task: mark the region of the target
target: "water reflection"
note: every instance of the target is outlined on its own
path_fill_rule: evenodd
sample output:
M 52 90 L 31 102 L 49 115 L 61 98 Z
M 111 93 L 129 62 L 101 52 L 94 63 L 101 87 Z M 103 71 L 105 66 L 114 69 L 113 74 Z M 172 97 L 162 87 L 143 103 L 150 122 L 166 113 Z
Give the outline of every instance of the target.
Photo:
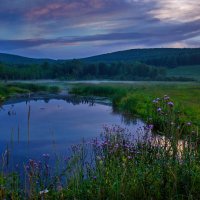
M 95 98 L 79 98 L 76 96 L 67 96 L 69 97 L 53 99 L 47 97 L 43 98 L 18 99 L 14 102 L 8 102 L 3 105 L 0 111 L 0 153 L 7 151 L 7 155 L 12 158 L 12 164 L 23 163 L 30 158 L 35 159 L 39 158 L 43 153 L 56 154 L 66 154 L 67 150 L 72 144 L 76 144 L 81 142 L 84 137 L 87 140 L 99 136 L 102 130 L 103 125 L 107 124 L 108 125 L 116 124 L 127 128 L 126 120 L 118 114 L 112 112 L 112 107 L 105 102 L 102 104 L 96 103 Z M 135 130 L 144 125 L 139 119 L 129 122 L 128 129 L 136 133 Z
M 28 108 L 28 144 L 30 141 L 30 117 L 31 109 L 31 105 L 29 103 Z
M 154 146 L 160 147 L 162 148 L 171 155 L 175 154 L 180 159 L 182 158 L 187 148 L 193 148 L 191 143 L 189 146 L 188 141 L 189 140 L 178 140 L 174 138 L 167 138 L 166 136 L 156 135 L 152 135 L 151 140 L 151 144 Z

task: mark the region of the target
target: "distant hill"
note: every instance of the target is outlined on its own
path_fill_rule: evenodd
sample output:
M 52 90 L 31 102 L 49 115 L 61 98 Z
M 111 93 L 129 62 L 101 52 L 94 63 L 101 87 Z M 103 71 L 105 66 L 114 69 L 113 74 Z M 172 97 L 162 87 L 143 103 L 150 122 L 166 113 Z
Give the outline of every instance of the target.
M 64 60 L 42 59 L 29 58 L 10 54 L 0 53 L 0 71 L 0 79 L 7 80 L 15 80 L 19 79 L 23 80 L 34 79 L 55 79 L 72 80 L 95 79 L 125 80 L 178 80 L 183 81 L 196 80 L 200 80 L 200 48 L 189 48 L 181 49 L 165 48 L 159 49 L 134 49 L 105 54 L 86 58 L 78 59 Z
M 120 62 L 118 61 L 127 62 L 134 62 L 139 61 L 148 64 L 158 66 L 162 66 L 173 67 L 187 65 L 196 65 L 200 64 L 200 48 L 182 48 L 184 49 L 176 48 L 156 48 L 154 49 L 134 49 L 116 52 L 94 56 L 82 59 L 83 61 L 90 62 Z
M 200 65 L 200 48 L 182 48 L 184 49 L 176 48 L 157 48 L 153 49 L 134 49 L 110 53 L 84 58 L 78 59 L 83 62 L 90 63 L 96 63 L 103 62 L 107 63 L 118 62 L 140 62 L 145 63 L 149 65 L 158 66 L 171 67 L 195 65 Z M 45 62 L 54 63 L 58 63 L 66 61 L 70 61 L 68 60 L 62 60 L 44 59 L 40 59 L 30 58 L 14 55 L 2 53 L 0 53 L 0 62 L 10 64 L 40 64 Z
M 0 53 L 0 62 L 8 64 L 40 64 L 46 62 L 51 62 L 49 63 L 56 62 L 56 60 L 50 59 L 39 59 L 31 58 L 15 55 L 10 54 Z

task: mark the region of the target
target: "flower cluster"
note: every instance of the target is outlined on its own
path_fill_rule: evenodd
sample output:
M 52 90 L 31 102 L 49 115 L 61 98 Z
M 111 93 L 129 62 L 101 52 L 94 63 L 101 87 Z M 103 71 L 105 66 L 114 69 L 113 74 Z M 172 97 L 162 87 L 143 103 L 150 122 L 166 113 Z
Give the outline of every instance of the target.
M 161 131 L 165 134 L 167 134 L 171 135 L 175 134 L 179 136 L 183 134 L 191 134 L 192 124 L 191 122 L 185 122 L 185 119 L 184 119 L 182 114 L 177 109 L 177 108 L 174 103 L 168 95 L 165 95 L 161 98 L 157 98 L 152 101 L 153 105 L 152 119 L 154 120 L 150 121 L 153 123 L 157 130 Z
M 41 161 L 37 161 L 35 160 L 29 159 L 28 163 L 25 165 L 25 169 L 27 176 L 30 187 L 36 185 L 38 185 L 38 188 L 43 188 L 48 186 L 48 181 L 50 181 L 50 171 L 49 158 L 50 158 L 49 154 L 44 154 L 42 155 L 42 159 Z M 41 191 L 41 194 L 43 194 L 47 193 L 47 189 Z

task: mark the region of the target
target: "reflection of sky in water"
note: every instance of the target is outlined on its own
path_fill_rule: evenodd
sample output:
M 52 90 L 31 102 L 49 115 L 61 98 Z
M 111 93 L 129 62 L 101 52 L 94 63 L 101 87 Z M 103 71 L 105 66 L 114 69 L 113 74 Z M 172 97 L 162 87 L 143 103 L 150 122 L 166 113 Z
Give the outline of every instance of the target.
M 14 163 L 18 162 L 21 163 L 30 158 L 39 158 L 43 153 L 47 153 L 51 154 L 55 153 L 59 154 L 67 152 L 67 149 L 73 144 L 80 143 L 83 138 L 88 139 L 98 137 L 104 124 L 115 124 L 125 126 L 122 121 L 120 115 L 114 114 L 112 112 L 112 108 L 109 106 L 99 104 L 95 104 L 95 106 L 90 106 L 87 104 L 83 104 L 75 105 L 68 103 L 63 100 L 52 100 L 47 103 L 41 100 L 37 101 L 30 101 L 30 103 L 23 102 L 14 104 L 14 106 L 10 105 L 4 105 L 2 110 L 0 112 L 0 153 L 3 153 L 8 146 L 11 152 L 11 156 Z M 130 130 L 135 129 L 141 125 L 140 121 L 137 123 L 129 126 Z M 30 129 L 28 132 L 28 119 L 29 105 L 30 107 Z M 29 141 L 28 138 L 28 133 L 30 133 Z

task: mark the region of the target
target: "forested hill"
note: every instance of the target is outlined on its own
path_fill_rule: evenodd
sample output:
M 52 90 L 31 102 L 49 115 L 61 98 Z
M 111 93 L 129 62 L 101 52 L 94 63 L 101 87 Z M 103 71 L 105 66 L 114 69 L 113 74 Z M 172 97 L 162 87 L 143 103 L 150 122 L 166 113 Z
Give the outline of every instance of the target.
M 195 79 L 196 81 L 196 77 L 193 72 L 191 76 L 181 75 L 179 70 L 187 68 L 190 73 L 190 69 L 195 69 L 194 72 L 199 72 L 200 60 L 200 48 L 198 49 L 136 49 L 101 55 L 83 59 L 64 60 L 42 59 L 36 59 L 6 54 L 0 54 L 0 80 L 14 80 L 21 79 L 25 80 L 32 79 L 51 79 L 74 80 L 89 80 L 96 79 L 100 80 L 104 79 L 115 80 L 181 80 L 189 81 Z M 177 70 L 169 71 L 177 67 Z
M 134 49 L 105 54 L 100 55 L 86 58 L 78 59 L 81 61 L 85 63 L 98 63 L 102 62 L 107 63 L 120 62 L 120 61 L 128 63 L 139 62 L 144 63 L 150 65 L 157 66 L 172 67 L 188 65 L 200 65 L 200 48 L 186 48 L 182 49 L 174 48 L 156 48 L 154 49 Z M 7 54 L 0 53 L 0 62 L 8 64 L 41 64 L 45 62 L 52 63 L 61 63 L 68 60 L 39 59 L 29 58 L 15 55 Z
M 105 54 L 86 58 L 83 59 L 83 61 L 90 62 L 117 62 L 121 61 L 126 62 L 135 62 L 137 61 L 151 65 L 158 66 L 173 67 L 187 65 L 196 65 L 200 64 L 200 48 L 182 48 L 184 49 L 176 48 L 157 48 L 153 49 L 134 49 Z
M 0 62 L 7 64 L 41 64 L 45 62 L 47 62 L 51 63 L 56 62 L 56 60 L 48 59 L 39 59 L 31 58 L 15 55 L 10 54 L 0 53 Z

